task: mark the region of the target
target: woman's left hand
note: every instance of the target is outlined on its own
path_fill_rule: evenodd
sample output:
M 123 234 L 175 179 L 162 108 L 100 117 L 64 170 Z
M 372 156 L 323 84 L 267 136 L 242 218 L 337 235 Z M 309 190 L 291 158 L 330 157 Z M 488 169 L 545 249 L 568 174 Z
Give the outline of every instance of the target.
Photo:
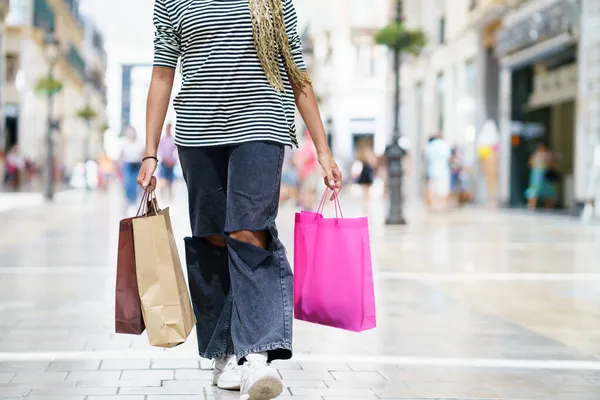
M 334 193 L 331 197 L 332 201 L 338 193 L 342 190 L 342 173 L 330 152 L 329 154 L 319 155 L 318 160 L 325 173 L 324 182 L 326 186 L 330 189 L 334 191 Z

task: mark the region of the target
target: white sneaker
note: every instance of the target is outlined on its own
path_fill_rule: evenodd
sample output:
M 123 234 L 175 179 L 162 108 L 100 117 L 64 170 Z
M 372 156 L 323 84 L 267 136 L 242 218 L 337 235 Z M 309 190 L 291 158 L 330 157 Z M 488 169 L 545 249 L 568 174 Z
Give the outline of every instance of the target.
M 228 390 L 240 390 L 241 380 L 241 366 L 238 366 L 236 357 L 234 356 L 227 357 L 215 360 L 215 366 L 213 370 L 213 385 L 215 385 L 221 389 Z
M 281 379 L 278 372 L 267 364 L 267 357 L 260 354 L 252 354 L 246 357 L 246 361 L 242 368 L 242 374 L 241 395 L 240 400 L 272 400 L 279 396 L 283 391 L 283 387 Z

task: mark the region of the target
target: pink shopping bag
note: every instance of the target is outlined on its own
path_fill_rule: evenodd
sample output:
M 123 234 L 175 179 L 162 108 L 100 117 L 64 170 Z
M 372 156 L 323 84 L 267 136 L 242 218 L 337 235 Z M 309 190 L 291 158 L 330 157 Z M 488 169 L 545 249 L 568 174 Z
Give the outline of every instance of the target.
M 335 199 L 336 211 L 336 218 L 323 218 L 322 211 L 328 193 L 326 192 L 316 213 L 306 212 L 297 213 L 295 219 L 294 246 L 294 310 L 296 319 L 357 332 L 376 328 L 376 317 L 370 244 L 367 218 L 343 218 L 337 195 Z

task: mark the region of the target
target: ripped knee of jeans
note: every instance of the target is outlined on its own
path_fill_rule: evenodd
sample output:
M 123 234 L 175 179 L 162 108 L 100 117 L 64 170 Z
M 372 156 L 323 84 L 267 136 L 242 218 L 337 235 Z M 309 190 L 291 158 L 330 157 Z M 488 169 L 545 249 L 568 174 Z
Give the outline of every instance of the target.
M 238 241 L 246 243 L 262 249 L 268 249 L 269 245 L 272 241 L 272 238 L 268 230 L 255 231 L 247 230 L 238 230 L 240 231 L 235 231 L 228 234 L 229 237 Z
M 226 238 L 229 249 L 234 252 L 249 265 L 256 268 L 268 259 L 274 256 L 276 252 L 280 250 L 283 246 L 279 240 L 277 230 L 274 225 L 265 229 L 257 230 L 238 230 L 227 233 Z
M 201 239 L 207 242 L 213 246 L 220 248 L 225 248 L 226 246 L 226 240 L 224 236 L 216 235 L 210 235 L 208 236 L 203 236 Z

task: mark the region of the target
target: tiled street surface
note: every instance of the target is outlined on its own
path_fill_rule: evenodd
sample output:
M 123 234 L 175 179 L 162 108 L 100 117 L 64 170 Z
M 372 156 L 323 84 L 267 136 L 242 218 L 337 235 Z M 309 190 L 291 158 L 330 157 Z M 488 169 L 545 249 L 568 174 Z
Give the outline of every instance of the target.
M 568 218 L 503 211 L 465 210 L 429 217 L 416 207 L 407 208 L 408 227 L 384 227 L 381 202 L 372 202 L 371 227 L 379 328 L 360 335 L 302 323 L 295 324 L 295 359 L 276 364 L 286 387 L 283 398 L 332 400 L 355 399 L 407 399 L 600 400 L 600 229 Z M 210 385 L 210 361 L 196 358 L 194 336 L 182 346 L 169 350 L 149 348 L 146 338 L 118 335 L 112 333 L 117 228 L 123 209 L 118 191 L 102 193 L 72 193 L 51 205 L 36 205 L 0 212 L 0 399 L 170 400 L 237 399 L 240 394 L 218 391 Z M 186 205 L 177 201 L 171 208 L 176 236 L 187 236 Z M 279 225 L 284 242 L 291 244 L 293 209 L 283 208 Z M 346 216 L 356 215 L 356 201 L 350 190 L 343 202 Z

